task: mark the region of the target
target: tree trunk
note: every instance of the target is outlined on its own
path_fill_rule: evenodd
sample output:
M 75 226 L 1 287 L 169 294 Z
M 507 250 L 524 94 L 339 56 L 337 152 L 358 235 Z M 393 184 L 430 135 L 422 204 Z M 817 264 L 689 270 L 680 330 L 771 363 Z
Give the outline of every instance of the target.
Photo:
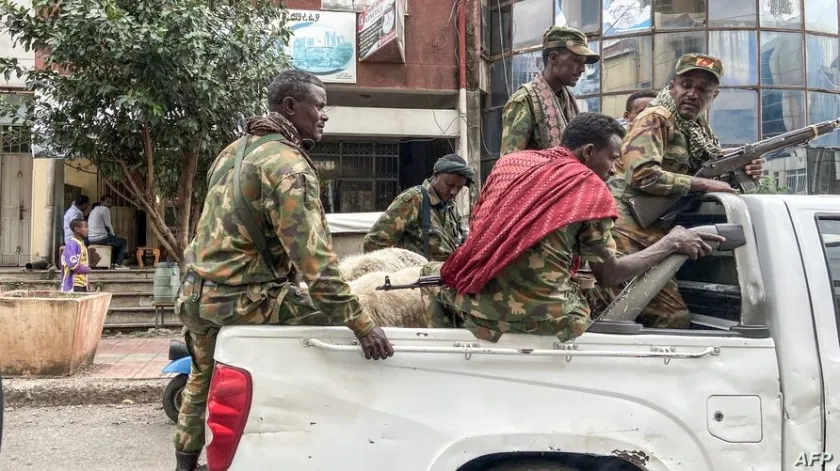
M 193 186 L 198 167 L 199 157 L 199 151 L 197 149 L 184 152 L 184 165 L 179 184 L 179 203 L 180 209 L 179 213 L 178 236 L 178 242 L 184 250 L 188 246 L 191 234 L 193 201 Z

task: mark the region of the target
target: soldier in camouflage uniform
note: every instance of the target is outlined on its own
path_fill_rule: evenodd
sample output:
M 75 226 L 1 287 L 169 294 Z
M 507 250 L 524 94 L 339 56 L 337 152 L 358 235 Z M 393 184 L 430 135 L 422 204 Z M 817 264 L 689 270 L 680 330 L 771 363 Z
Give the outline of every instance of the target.
M 570 277 L 577 258 L 589 262 L 596 277 L 600 282 L 612 285 L 637 276 L 675 252 L 683 253 L 693 258 L 711 253 L 711 247 L 702 240 L 722 241 L 718 236 L 699 235 L 679 227 L 651 247 L 637 254 L 618 258 L 611 231 L 613 220 L 609 215 L 595 219 L 575 221 L 552 231 L 505 266 L 475 294 L 459 292 L 455 287 L 458 281 L 441 288 L 437 301 L 447 310 L 454 311 L 464 319 L 464 326 L 480 339 L 496 343 L 505 332 L 556 336 L 563 342 L 579 337 L 591 324 L 590 311 L 586 299 Z M 603 181 L 611 174 L 614 160 L 618 158 L 624 129 L 615 119 L 598 113 L 582 113 L 570 122 L 563 137 L 562 145 L 573 151 L 574 155 L 551 156 L 554 149 L 530 153 L 521 160 L 548 159 L 549 166 L 554 159 L 575 158 L 586 166 L 576 162 L 555 173 L 550 180 L 556 183 L 570 172 L 583 172 L 585 180 L 576 179 L 569 185 L 572 189 L 552 205 L 568 205 L 569 210 L 578 210 L 574 202 L 583 200 L 596 202 L 608 208 L 607 214 L 615 214 L 615 203 Z M 497 231 L 502 215 L 498 217 L 496 207 L 485 218 L 477 207 L 470 229 L 477 234 Z M 473 251 L 466 258 L 474 256 L 481 247 L 472 247 L 469 241 L 448 263 L 456 261 L 463 251 Z M 513 183 L 498 195 L 499 201 L 508 198 L 521 183 Z M 585 183 L 597 193 L 597 199 L 589 200 L 582 194 Z M 494 174 L 502 165 L 503 159 L 492 171 L 482 192 L 494 185 Z M 551 223 L 543 218 L 524 222 L 533 227 Z M 542 171 L 538 165 L 522 173 Z M 446 282 L 446 265 L 440 272 Z M 511 176 L 510 181 L 521 180 L 521 176 Z M 519 189 L 527 193 L 533 189 Z M 535 208 L 541 203 L 530 203 Z
M 424 256 L 429 260 L 445 261 L 467 236 L 467 228 L 463 221 L 455 203 L 455 198 L 465 185 L 473 185 L 474 172 L 459 155 L 449 154 L 435 162 L 432 176 L 421 185 L 410 188 L 399 194 L 373 226 L 364 239 L 363 249 L 365 253 L 389 247 L 397 247 L 406 249 Z M 423 214 L 424 206 L 424 191 L 428 195 L 429 213 L 429 224 L 426 247 L 424 244 Z
M 213 366 L 213 357 L 217 334 L 222 326 L 283 324 L 304 325 L 347 325 L 358 338 L 367 358 L 382 359 L 393 355 L 393 350 L 380 327 L 375 326 L 339 274 L 319 194 L 319 181 L 313 165 L 304 149 L 304 142 L 319 141 L 327 118 L 323 111 L 326 104 L 326 93 L 321 80 L 307 73 L 291 70 L 277 77 L 268 89 L 269 116 L 250 118 L 246 124 L 247 136 L 227 147 L 216 159 L 208 173 L 208 192 L 194 238 L 186 251 L 187 272 L 176 302 L 176 310 L 185 327 L 185 338 L 192 357 L 192 368 L 183 395 L 175 436 L 177 471 L 194 470 L 204 442 L 204 415 Z M 241 201 L 245 206 L 237 206 L 235 175 L 237 155 L 243 155 L 240 175 Z M 309 285 L 309 298 L 303 297 L 297 288 L 298 276 Z M 238 212 L 239 208 L 252 214 L 250 231 L 245 212 Z M 260 240 L 267 242 L 267 250 L 257 249 Z
M 580 113 L 570 87 L 574 87 L 588 64 L 595 64 L 601 57 L 589 48 L 586 36 L 581 32 L 572 28 L 551 26 L 544 32 L 542 58 L 544 65 L 542 72 L 538 74 L 529 82 L 522 85 L 510 98 L 503 110 L 501 146 L 500 153 L 503 156 L 512 152 L 529 149 L 544 149 L 559 146 L 563 131 L 568 122 Z
M 723 151 L 703 115 L 719 92 L 719 85 L 723 72 L 723 65 L 719 59 L 701 54 L 686 54 L 677 61 L 674 79 L 636 118 L 623 142 L 621 159 L 616 163 L 616 174 L 608 183 L 618 205 L 619 217 L 611 232 L 619 254 L 625 255 L 639 252 L 662 238 L 669 228 L 658 222 L 647 228 L 640 227 L 630 212 L 628 203 L 635 195 L 684 196 L 690 192 L 735 192 L 727 182 L 692 177 L 706 161 L 718 157 Z M 672 278 L 644 310 L 637 320 L 647 327 L 666 328 L 688 328 L 690 323 L 689 313 L 679 292 L 676 280 Z M 622 288 L 598 287 L 587 294 L 593 311 L 602 311 L 617 295 Z M 746 167 L 747 173 L 756 179 L 761 177 L 761 159 Z

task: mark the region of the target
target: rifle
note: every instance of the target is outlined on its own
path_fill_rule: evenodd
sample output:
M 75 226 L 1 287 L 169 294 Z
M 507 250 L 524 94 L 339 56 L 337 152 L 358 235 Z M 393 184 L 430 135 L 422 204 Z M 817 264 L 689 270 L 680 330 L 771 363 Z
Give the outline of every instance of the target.
M 385 284 L 376 288 L 376 290 L 382 290 L 386 291 L 390 290 L 407 289 L 415 289 L 434 286 L 442 286 L 443 282 L 440 276 L 422 276 L 418 278 L 418 280 L 413 283 L 401 285 L 392 285 L 388 276 L 386 274 L 385 279 Z
M 746 174 L 744 167 L 765 154 L 779 150 L 804 144 L 816 138 L 834 131 L 840 128 L 840 118 L 811 125 L 753 143 L 742 146 L 725 153 L 719 157 L 704 163 L 694 177 L 707 178 L 709 179 L 731 174 L 740 190 L 745 193 L 754 191 L 757 187 L 751 177 Z M 629 205 L 632 216 L 642 228 L 647 228 L 658 220 L 668 223 L 672 222 L 680 212 L 691 204 L 700 193 L 695 192 L 684 197 L 672 197 L 643 194 L 630 198 Z

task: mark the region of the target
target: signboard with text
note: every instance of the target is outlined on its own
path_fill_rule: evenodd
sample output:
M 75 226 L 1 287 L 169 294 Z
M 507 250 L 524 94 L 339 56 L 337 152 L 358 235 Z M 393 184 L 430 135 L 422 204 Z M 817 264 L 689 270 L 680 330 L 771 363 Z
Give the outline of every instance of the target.
M 358 27 L 359 60 L 374 62 L 392 62 L 405 63 L 405 57 L 405 8 L 404 0 L 377 0 L 372 3 L 359 14 Z
M 290 17 L 287 25 L 291 32 L 291 36 L 284 50 L 294 68 L 314 74 L 326 83 L 356 83 L 356 14 L 352 12 L 340 12 L 309 10 L 289 10 Z

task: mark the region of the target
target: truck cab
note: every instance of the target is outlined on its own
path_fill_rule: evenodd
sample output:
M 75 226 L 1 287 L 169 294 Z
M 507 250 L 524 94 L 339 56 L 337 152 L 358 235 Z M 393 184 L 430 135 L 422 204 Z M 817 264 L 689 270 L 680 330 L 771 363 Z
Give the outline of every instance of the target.
M 601 320 L 576 340 L 562 344 L 554 337 L 506 334 L 495 344 L 478 340 L 464 329 L 384 328 L 396 351 L 392 358 L 375 362 L 364 359 L 352 333 L 344 327 L 235 326 L 223 328 L 219 334 L 207 414 L 208 470 L 266 469 L 376 471 L 653 470 L 759 470 L 836 469 L 839 463 L 832 454 L 840 452 L 840 397 L 825 393 L 840 382 L 840 335 L 838 331 L 838 287 L 840 283 L 840 197 L 711 194 L 677 221 L 688 227 L 735 223 L 743 232 L 743 243 L 731 250 L 716 250 L 711 256 L 673 264 L 673 269 L 656 272 L 660 278 L 675 275 L 692 316 L 690 329 L 654 329 L 632 322 Z M 629 299 L 644 299 L 648 283 L 632 284 Z

